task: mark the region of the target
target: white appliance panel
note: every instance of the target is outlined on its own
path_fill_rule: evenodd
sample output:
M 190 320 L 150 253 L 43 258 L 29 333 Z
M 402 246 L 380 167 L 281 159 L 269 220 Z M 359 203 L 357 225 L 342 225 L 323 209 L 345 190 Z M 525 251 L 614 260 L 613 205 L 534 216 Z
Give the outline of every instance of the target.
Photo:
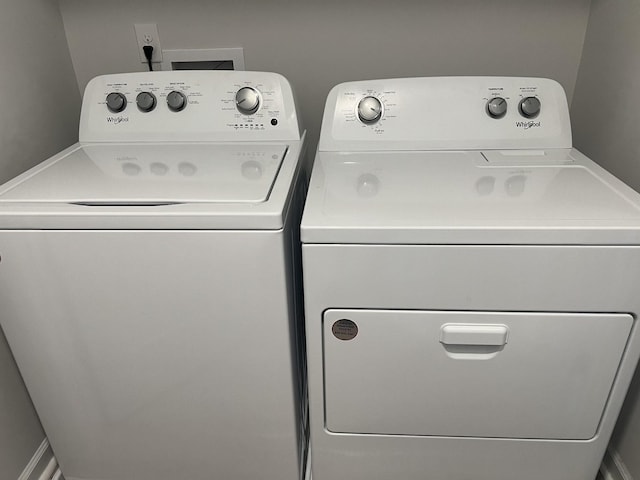
M 636 319 L 640 310 L 640 297 L 636 294 L 640 280 L 640 250 L 639 246 L 515 245 L 331 245 L 303 244 L 306 322 L 313 473 L 315 479 L 336 479 L 348 472 L 351 479 L 363 480 L 396 478 L 400 471 L 404 480 L 422 480 L 426 478 L 473 478 L 477 480 L 513 480 L 515 474 L 519 480 L 538 480 L 542 478 L 580 480 L 595 477 L 640 354 L 640 331 L 635 320 L 596 434 L 590 440 L 565 440 L 342 433 L 329 432 L 325 420 L 324 326 L 322 317 L 328 309 L 368 311 L 377 310 L 524 312 L 585 312 L 609 315 L 613 312 L 629 312 Z M 406 358 L 406 353 L 380 345 L 385 360 L 391 364 L 395 357 Z M 380 387 L 375 395 L 393 395 Z
M 325 312 L 323 329 L 326 429 L 336 433 L 586 440 L 595 436 L 633 324 L 630 314 L 580 314 L 558 313 L 421 311 L 329 309 Z M 332 331 L 345 321 L 353 322 L 358 330 L 355 337 L 345 339 Z
M 104 205 L 125 205 L 176 203 L 259 203 L 267 199 L 287 149 L 286 145 L 252 144 L 189 144 L 85 145 L 46 167 L 35 175 L 25 178 L 0 194 L 0 204 L 8 202 L 43 203 L 72 203 Z
M 640 210 L 633 191 L 575 150 L 557 150 L 525 151 L 521 156 L 503 152 L 367 152 L 345 153 L 319 152 L 303 220 L 303 241 L 313 243 L 349 243 L 360 244 L 383 243 L 411 244 L 428 243 L 530 243 L 540 229 L 546 228 L 543 243 L 628 243 L 633 232 L 621 235 L 619 230 L 633 228 L 638 241 L 637 228 L 640 224 Z
M 290 83 L 279 74 L 247 71 L 201 71 L 167 71 L 115 74 L 96 77 L 87 84 L 83 98 L 79 136 L 80 142 L 132 142 L 147 141 L 151 142 L 178 141 L 192 142 L 205 141 L 290 141 L 299 140 L 302 134 Z M 236 96 L 239 90 L 249 87 L 255 91 L 259 101 L 257 110 L 251 114 L 242 113 L 236 106 Z M 126 107 L 118 113 L 107 110 L 107 97 L 110 93 L 122 95 L 126 100 Z M 137 96 L 145 91 L 155 97 L 156 105 L 152 111 L 142 111 L 137 105 Z M 173 112 L 168 105 L 168 98 L 173 91 L 185 97 L 184 109 Z
M 0 302 L 3 306 L 2 325 L 24 379 L 66 478 L 85 480 L 91 478 L 151 480 L 174 478 L 209 480 L 212 476 L 235 480 L 299 478 L 298 425 L 300 411 L 296 369 L 295 320 L 292 310 L 293 286 L 287 272 L 290 254 L 285 248 L 290 231 L 279 232 L 145 231 L 98 232 L 58 231 L 0 231 Z
M 566 95 L 561 85 L 552 80 L 539 78 L 503 77 L 429 77 L 362 81 L 342 83 L 332 89 L 327 98 L 319 144 L 319 151 L 360 151 L 492 149 L 564 148 L 571 148 L 571 129 Z M 368 97 L 375 97 L 381 104 L 381 115 L 378 121 L 367 123 L 359 120 L 359 102 Z M 519 102 L 532 96 L 542 104 L 539 113 L 531 119 L 520 114 Z M 505 115 L 493 119 L 487 112 L 487 103 L 493 98 L 502 98 L 507 106 Z

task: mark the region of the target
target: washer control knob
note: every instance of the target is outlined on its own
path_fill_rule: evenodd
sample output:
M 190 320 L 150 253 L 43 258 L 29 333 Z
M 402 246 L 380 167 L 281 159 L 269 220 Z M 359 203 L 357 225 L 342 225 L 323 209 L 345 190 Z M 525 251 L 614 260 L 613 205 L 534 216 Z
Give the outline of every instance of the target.
M 496 119 L 504 117 L 507 111 L 507 102 L 504 98 L 500 97 L 494 97 L 487 102 L 487 112 L 489 116 Z
M 536 97 L 529 96 L 525 98 L 520 102 L 519 107 L 520 112 L 524 117 L 529 118 L 533 118 L 537 117 L 540 112 L 541 108 L 541 104 L 540 100 Z
M 143 112 L 150 112 L 155 109 L 156 105 L 156 96 L 149 92 L 142 92 L 137 95 L 136 100 L 137 105 L 139 109 Z
M 260 105 L 260 96 L 259 92 L 255 89 L 251 87 L 243 87 L 237 91 L 235 98 L 236 106 L 239 112 L 246 115 L 250 115 L 256 112 Z
M 178 112 L 184 110 L 187 104 L 187 98 L 182 92 L 178 91 L 171 91 L 167 96 L 167 104 L 169 109 L 174 112 Z
M 120 113 L 125 109 L 127 104 L 127 100 L 124 94 L 116 92 L 112 92 L 107 95 L 106 100 L 107 109 L 113 113 Z
M 374 124 L 382 117 L 383 111 L 383 107 L 381 101 L 377 98 L 373 96 L 366 96 L 359 103 L 357 109 L 358 116 L 361 121 L 366 124 Z

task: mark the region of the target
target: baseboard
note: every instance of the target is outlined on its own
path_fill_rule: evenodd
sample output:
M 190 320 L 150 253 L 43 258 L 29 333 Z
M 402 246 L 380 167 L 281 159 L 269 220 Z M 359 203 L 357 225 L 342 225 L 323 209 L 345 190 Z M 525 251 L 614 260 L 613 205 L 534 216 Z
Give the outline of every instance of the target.
M 304 480 L 312 480 L 311 463 L 311 452 L 310 447 L 307 452 Z
M 45 438 L 38 448 L 21 474 L 18 478 L 18 480 L 39 480 L 46 471 L 51 469 L 51 464 L 56 465 L 55 458 L 47 439 Z
M 634 480 L 634 479 L 627 469 L 623 461 L 618 452 L 610 448 L 609 448 L 605 454 L 600 470 L 604 480 Z

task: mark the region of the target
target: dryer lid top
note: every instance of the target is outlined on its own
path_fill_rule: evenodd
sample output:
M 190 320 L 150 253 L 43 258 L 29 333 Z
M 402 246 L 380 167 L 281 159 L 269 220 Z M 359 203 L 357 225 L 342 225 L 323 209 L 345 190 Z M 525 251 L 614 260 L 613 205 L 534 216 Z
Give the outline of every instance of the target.
M 543 151 L 397 152 L 341 153 L 320 152 L 317 158 L 302 223 L 302 238 L 304 243 L 389 244 L 619 244 L 640 243 L 640 196 L 573 148 Z
M 267 200 L 287 150 L 287 145 L 265 144 L 190 144 L 99 144 L 83 145 L 68 154 L 49 162 L 44 168 L 35 170 L 33 175 L 24 176 L 20 182 L 12 182 L 0 191 L 0 205 L 8 203 L 57 203 L 104 206 L 164 205 L 190 203 L 261 203 Z

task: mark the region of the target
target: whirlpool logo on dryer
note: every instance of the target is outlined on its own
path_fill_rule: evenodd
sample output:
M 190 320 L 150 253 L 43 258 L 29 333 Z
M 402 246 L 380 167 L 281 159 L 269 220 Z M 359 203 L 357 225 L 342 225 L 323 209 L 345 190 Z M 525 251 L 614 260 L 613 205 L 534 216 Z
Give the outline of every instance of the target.
M 129 122 L 129 117 L 116 117 L 111 116 L 107 117 L 107 123 L 113 124 L 115 125 Z
M 541 123 L 540 121 L 534 122 L 536 121 L 527 121 L 523 122 L 515 122 L 516 126 L 516 127 L 525 129 L 526 130 L 528 129 L 541 127 Z

